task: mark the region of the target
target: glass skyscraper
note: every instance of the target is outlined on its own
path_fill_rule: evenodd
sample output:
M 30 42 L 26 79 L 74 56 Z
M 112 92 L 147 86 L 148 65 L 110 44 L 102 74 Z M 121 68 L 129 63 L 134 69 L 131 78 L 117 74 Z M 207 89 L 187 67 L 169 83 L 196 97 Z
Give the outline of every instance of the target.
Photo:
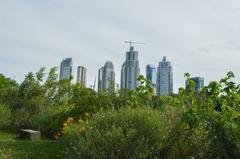
M 60 68 L 60 75 L 59 79 L 61 80 L 66 79 L 70 79 L 71 77 L 72 75 L 73 77 L 73 63 L 72 58 L 68 58 L 64 59 L 61 63 Z
M 172 67 L 170 61 L 166 61 L 166 57 L 164 55 L 163 60 L 164 61 L 159 62 L 159 64 L 157 72 L 157 94 L 160 95 L 168 95 L 173 93 L 173 78 Z
M 156 90 L 156 84 L 157 80 L 156 79 L 157 71 L 155 66 L 153 65 L 147 65 L 146 68 L 146 78 L 150 80 L 152 82 L 155 92 Z
M 86 68 L 82 66 L 78 66 L 77 73 L 77 84 L 78 82 L 81 86 L 85 87 L 86 86 L 87 76 L 86 74 L 87 70 Z
M 195 84 L 194 89 L 199 92 L 204 86 L 204 78 L 200 77 L 194 77 L 189 79 L 192 80 Z M 188 80 L 187 82 L 186 80 L 186 86 L 187 84 Z
M 130 51 L 126 52 L 126 61 L 123 63 L 121 71 L 121 89 L 132 90 L 136 88 L 139 84 L 137 80 L 139 76 L 140 72 L 138 57 L 138 52 L 136 51 L 134 51 L 134 47 L 132 46 L 130 46 Z
M 110 90 L 114 90 L 114 85 L 113 85 L 115 81 L 115 75 L 114 66 L 112 62 L 111 61 L 107 61 L 104 66 L 99 69 L 98 74 L 98 92 L 106 91 Z

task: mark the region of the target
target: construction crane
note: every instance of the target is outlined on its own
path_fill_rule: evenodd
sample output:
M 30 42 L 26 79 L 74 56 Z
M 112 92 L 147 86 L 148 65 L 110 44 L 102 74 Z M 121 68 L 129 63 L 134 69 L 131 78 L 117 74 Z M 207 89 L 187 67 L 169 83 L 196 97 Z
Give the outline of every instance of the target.
M 130 40 L 131 41 L 125 41 L 125 43 L 129 43 L 131 49 L 132 44 L 139 44 L 146 45 L 146 43 L 138 42 L 134 42 Z

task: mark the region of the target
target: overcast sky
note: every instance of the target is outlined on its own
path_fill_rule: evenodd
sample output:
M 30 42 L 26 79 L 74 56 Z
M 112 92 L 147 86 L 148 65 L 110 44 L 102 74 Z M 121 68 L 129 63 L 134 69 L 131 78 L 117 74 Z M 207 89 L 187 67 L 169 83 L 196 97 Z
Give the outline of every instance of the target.
M 145 66 L 148 64 L 153 64 L 157 66 L 159 61 L 161 61 L 163 56 L 167 56 L 167 60 L 171 61 L 173 67 L 174 81 L 174 90 L 176 91 L 179 87 L 184 86 L 184 80 L 183 76 L 185 72 L 189 72 L 193 76 L 201 76 L 205 78 L 205 84 L 212 80 L 218 80 L 226 74 L 228 70 L 232 70 L 236 74 L 236 78 L 240 79 L 240 0 L 234 0 L 5 0 L 4 0 L 0 0 L 0 72 L 7 76 L 15 79 L 20 83 L 26 74 L 31 71 L 36 72 L 40 67 L 44 66 L 48 68 L 55 66 L 59 66 L 62 59 L 68 57 L 72 57 L 74 61 L 75 73 L 77 65 L 82 65 L 88 68 L 88 85 L 93 84 L 94 78 L 97 74 L 99 68 L 108 60 L 112 60 L 115 66 L 117 84 L 120 80 L 120 72 L 121 66 L 125 59 L 125 53 L 130 47 L 124 43 L 125 39 L 147 43 L 147 45 L 136 45 L 135 48 L 139 53 L 139 57 L 141 73 L 145 75 Z

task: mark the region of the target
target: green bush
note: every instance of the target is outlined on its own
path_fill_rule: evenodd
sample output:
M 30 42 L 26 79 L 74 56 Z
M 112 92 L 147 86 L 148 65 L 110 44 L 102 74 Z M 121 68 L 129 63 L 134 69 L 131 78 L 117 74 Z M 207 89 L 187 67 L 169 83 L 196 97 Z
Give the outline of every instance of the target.
M 62 112 L 54 111 L 46 111 L 48 112 L 44 112 L 36 116 L 32 119 L 31 128 L 37 130 L 41 131 L 41 134 L 44 136 L 49 138 L 53 138 L 56 133 L 59 132 L 62 126 L 62 122 L 63 124 L 65 120 L 66 121 L 68 115 Z
M 31 123 L 31 119 L 32 115 L 30 112 L 23 108 L 21 109 L 16 110 L 13 114 L 14 118 L 12 118 L 12 124 L 11 128 L 14 132 L 18 132 L 20 129 L 29 128 L 30 128 Z
M 0 104 L 0 129 L 3 129 L 9 126 L 11 121 L 11 113 L 10 109 L 6 106 L 2 104 Z
M 164 155 L 163 149 L 166 141 L 166 134 L 163 123 L 163 119 L 161 113 L 153 110 L 149 108 L 123 108 L 118 111 L 114 110 L 110 110 L 106 112 L 101 112 L 96 114 L 88 121 L 82 122 L 69 126 L 64 132 L 64 136 L 62 140 L 66 144 L 67 150 L 67 154 L 68 158 L 91 159 L 106 159 L 104 158 L 113 159 L 134 159 L 157 158 Z

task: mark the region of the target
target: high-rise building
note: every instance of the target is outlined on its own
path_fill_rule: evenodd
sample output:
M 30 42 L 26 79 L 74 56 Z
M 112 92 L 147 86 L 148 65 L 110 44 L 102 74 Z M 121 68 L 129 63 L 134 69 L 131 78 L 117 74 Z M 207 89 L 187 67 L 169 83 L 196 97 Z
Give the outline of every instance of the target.
M 70 79 L 71 77 L 72 75 L 73 77 L 73 63 L 72 58 L 68 58 L 64 59 L 61 63 L 60 68 L 60 77 L 59 79 L 61 80 L 66 79 Z
M 156 77 L 157 71 L 155 66 L 153 65 L 147 65 L 146 68 L 146 78 L 151 81 L 151 82 L 153 86 L 155 91 L 156 91 L 156 81 L 157 83 Z
M 112 62 L 111 61 L 107 61 L 104 66 L 99 69 L 98 78 L 98 92 L 106 91 L 110 90 L 114 90 L 115 74 L 114 70 L 114 66 Z
M 98 92 L 101 92 L 103 89 L 103 73 L 104 75 L 103 71 L 103 67 L 101 67 L 98 71 Z
M 126 61 L 123 63 L 121 71 L 121 89 L 132 90 L 136 88 L 139 84 L 139 82 L 137 80 L 139 76 L 140 72 L 138 57 L 138 52 L 136 51 L 134 51 L 134 47 L 132 46 L 130 46 L 130 51 L 126 52 Z
M 193 81 L 195 85 L 194 84 L 194 89 L 199 92 L 204 86 L 204 78 L 200 77 L 194 77 L 189 79 Z M 187 80 L 186 83 L 186 87 L 188 83 L 188 82 Z
M 157 72 L 157 94 L 160 95 L 168 95 L 173 93 L 173 78 L 172 67 L 170 61 L 166 61 L 166 57 L 164 55 L 163 60 L 164 61 L 159 62 L 159 64 Z
M 86 74 L 87 70 L 86 68 L 82 66 L 78 66 L 77 71 L 77 84 L 78 82 L 81 86 L 85 87 L 86 86 L 87 76 Z

